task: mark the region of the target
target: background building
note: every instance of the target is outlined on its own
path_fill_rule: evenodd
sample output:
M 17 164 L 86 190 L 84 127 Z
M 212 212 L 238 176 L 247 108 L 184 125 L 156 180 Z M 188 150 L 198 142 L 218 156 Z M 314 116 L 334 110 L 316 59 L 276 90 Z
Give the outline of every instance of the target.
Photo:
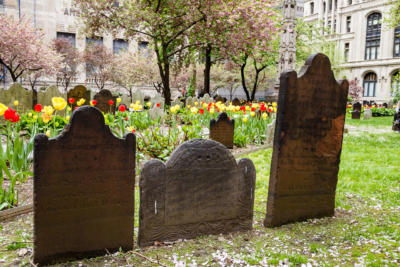
M 338 66 L 344 68 L 343 75 L 349 80 L 356 78 L 360 79 L 360 84 L 364 89 L 363 101 L 374 101 L 378 103 L 388 102 L 392 95 L 392 87 L 399 88 L 398 83 L 393 78 L 400 69 L 400 27 L 395 29 L 383 24 L 383 20 L 390 10 L 390 1 L 386 0 L 374 0 L 370 1 L 352 0 L 306 0 L 304 4 L 304 20 L 307 22 L 315 22 L 319 21 L 330 30 L 326 33 L 331 40 L 337 42 L 340 55 L 344 62 Z

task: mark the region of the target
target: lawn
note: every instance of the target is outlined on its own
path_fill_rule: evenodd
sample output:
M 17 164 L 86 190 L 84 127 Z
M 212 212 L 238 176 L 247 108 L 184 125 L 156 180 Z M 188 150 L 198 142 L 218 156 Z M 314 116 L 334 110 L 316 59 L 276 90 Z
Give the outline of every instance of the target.
M 339 265 L 400 266 L 400 155 L 399 151 L 400 135 L 389 131 L 391 122 L 390 118 L 374 118 L 369 121 L 347 120 L 347 125 L 356 128 L 345 134 L 338 183 L 336 201 L 336 213 L 334 217 L 306 221 L 269 229 L 263 227 L 263 220 L 265 215 L 271 154 L 271 149 L 259 151 L 247 156 L 253 160 L 257 170 L 257 181 L 253 231 L 215 236 L 206 236 L 191 240 L 142 249 L 136 248 L 130 252 L 124 253 L 120 252 L 111 255 L 64 264 L 63 266 L 126 266 L 162 266 L 243 266 L 250 265 L 263 266 L 284 263 L 294 266 L 304 264 L 323 266 L 334 266 Z M 26 215 L 12 221 L 2 223 L 0 227 L 0 264 L 13 264 L 30 265 L 29 261 L 32 249 L 32 215 Z M 373 131 L 376 126 L 388 131 Z M 367 126 L 371 126 L 370 132 L 363 129 Z

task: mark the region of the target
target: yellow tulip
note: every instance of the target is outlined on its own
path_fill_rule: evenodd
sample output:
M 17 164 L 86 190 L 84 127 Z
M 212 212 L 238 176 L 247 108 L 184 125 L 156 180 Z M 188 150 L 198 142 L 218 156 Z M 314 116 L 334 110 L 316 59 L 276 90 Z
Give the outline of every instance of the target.
M 13 106 L 18 106 L 19 105 L 19 101 L 17 100 L 15 100 L 13 104 L 15 105 Z
M 149 107 L 151 106 L 151 102 L 147 102 L 146 104 L 148 108 Z
M 121 98 L 117 98 L 116 101 L 118 103 L 122 102 L 121 101 Z
M 192 107 L 190 110 L 193 114 L 197 114 L 198 110 L 196 107 Z
M 0 104 L 0 116 L 3 116 L 5 112 L 8 108 L 8 107 L 1 103 Z
M 33 118 L 35 120 L 39 117 L 36 115 L 34 115 Z
M 47 130 L 45 134 L 46 134 L 47 137 L 50 137 L 50 130 Z
M 47 123 L 51 120 L 51 116 L 46 113 L 43 113 L 42 115 L 42 119 L 44 123 Z
M 138 99 L 136 102 L 136 105 L 140 105 L 140 101 Z
M 60 97 L 53 97 L 52 100 L 53 107 L 57 110 L 62 110 L 67 106 L 67 102 L 64 98 Z
M 66 116 L 67 117 L 65 118 L 68 122 L 70 120 L 70 116 Z
M 249 108 L 251 107 L 247 106 L 245 107 L 246 111 L 249 111 L 251 109 Z
M 134 108 L 134 104 L 132 102 L 130 105 L 131 106 L 129 107 L 133 109 Z
M 268 114 L 267 113 L 263 113 L 262 116 L 264 120 L 266 120 L 268 116 Z
M 67 109 L 67 111 L 71 111 L 72 110 L 71 107 L 68 106 Z
M 54 110 L 52 106 L 45 106 L 43 109 L 47 116 L 51 116 L 53 114 Z
M 171 113 L 175 113 L 176 111 L 175 107 L 171 107 L 170 110 Z
M 274 101 L 272 104 L 273 107 L 276 107 L 277 105 L 276 101 L 275 103 Z
M 77 106 L 82 106 L 85 102 L 86 100 L 82 98 L 77 102 Z
M 31 117 L 32 117 L 32 113 L 28 113 L 28 116 Z
M 212 108 L 209 110 L 210 114 L 212 114 L 216 111 L 214 110 L 216 109 Z
M 243 122 L 247 122 L 247 117 L 243 117 L 242 121 L 243 119 Z
M 250 112 L 251 117 L 253 117 L 257 114 L 255 112 Z
M 196 107 L 198 104 L 198 102 L 193 103 L 195 104 Z
M 179 105 L 175 105 L 175 109 L 178 110 L 180 110 L 180 106 Z

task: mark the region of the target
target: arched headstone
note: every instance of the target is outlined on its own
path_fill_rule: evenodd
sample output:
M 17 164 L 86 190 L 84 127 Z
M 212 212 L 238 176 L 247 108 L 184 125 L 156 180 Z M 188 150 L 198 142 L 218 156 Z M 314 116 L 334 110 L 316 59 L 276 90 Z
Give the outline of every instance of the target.
M 234 138 L 234 122 L 236 122 L 232 119 L 229 119 L 228 115 L 224 112 L 219 114 L 217 120 L 212 119 L 210 122 L 210 139 L 214 140 L 221 143 L 226 146 L 226 147 L 231 149 L 233 148 Z
M 280 77 L 279 97 L 272 158 L 267 207 L 267 214 L 264 222 L 265 226 L 277 226 L 291 222 L 333 215 L 335 206 L 335 196 L 342 145 L 348 89 L 349 85 L 347 81 L 336 82 L 328 57 L 322 54 L 317 54 L 309 57 L 300 72 L 299 77 L 295 71 L 285 72 Z
M 116 97 L 112 95 L 111 91 L 104 89 L 100 91 L 94 96 L 94 100 L 98 101 L 97 102 L 96 107 L 101 111 L 105 113 L 115 113 L 116 105 Z M 109 101 L 112 101 L 113 104 L 111 106 Z
M 159 93 L 156 93 L 155 96 L 150 99 L 150 101 L 152 105 L 153 106 L 159 104 L 160 104 L 160 109 L 164 109 L 164 103 L 165 101 Z
M 89 102 L 91 98 L 90 95 L 90 91 L 87 90 L 85 86 L 81 85 L 77 85 L 79 86 L 76 86 L 67 93 L 67 97 L 68 99 L 72 98 L 75 100 L 73 104 L 72 105 L 73 108 L 77 106 L 77 101 L 81 100 L 79 99 L 84 99 L 85 101 L 84 105 L 88 105 L 90 104 Z
M 361 111 L 362 107 L 361 103 L 358 102 L 353 104 L 352 119 L 360 119 L 361 115 Z
M 17 83 L 15 83 L 7 90 L 1 89 L 0 92 L 0 102 L 9 107 L 16 109 L 14 105 L 14 101 L 16 100 L 19 102 L 18 107 L 18 111 L 26 111 L 32 109 L 33 99 L 33 97 L 32 90 L 28 90 L 23 88 L 21 84 Z
M 46 90 L 38 92 L 38 104 L 45 105 L 52 105 L 52 98 L 55 97 L 61 97 L 65 99 L 67 98 L 67 95 L 65 93 L 61 93 L 57 87 L 55 86 L 51 86 L 47 88 L 46 89 Z
M 69 123 L 58 137 L 49 140 L 45 134 L 37 135 L 34 140 L 34 262 L 40 264 L 51 263 L 66 259 L 107 254 L 105 248 L 112 253 L 120 249 L 129 250 L 133 248 L 134 212 L 135 158 L 136 141 L 133 133 L 128 134 L 122 139 L 115 137 L 105 123 L 103 114 L 96 107 L 84 106 L 73 112 Z
M 220 143 L 211 140 L 193 139 L 180 145 L 173 153 L 166 163 L 154 159 L 147 162 L 142 169 L 140 179 L 140 209 L 138 242 L 140 246 L 153 245 L 155 241 L 172 241 L 180 239 L 194 238 L 201 235 L 226 233 L 237 231 L 246 231 L 252 229 L 255 179 L 256 178 L 255 167 L 250 159 L 241 159 L 238 163 L 228 149 Z
M 236 106 L 240 106 L 241 104 L 239 99 L 238 98 L 234 98 L 232 102 L 232 105 Z

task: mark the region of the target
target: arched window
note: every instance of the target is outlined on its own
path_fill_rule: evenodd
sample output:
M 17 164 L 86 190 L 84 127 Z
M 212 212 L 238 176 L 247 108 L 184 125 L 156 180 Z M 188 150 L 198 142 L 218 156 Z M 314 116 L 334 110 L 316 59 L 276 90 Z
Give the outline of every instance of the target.
M 376 95 L 377 76 L 374 72 L 368 72 L 364 77 L 363 85 L 364 91 L 364 97 L 375 97 Z
M 399 26 L 395 28 L 394 35 L 394 44 L 393 57 L 400 57 L 400 26 Z
M 310 14 L 313 15 L 314 13 L 314 2 L 311 2 L 310 5 Z
M 370 15 L 369 15 L 367 19 L 367 26 L 366 41 L 365 58 L 366 60 L 370 60 L 377 59 L 379 56 L 380 41 L 381 33 L 381 17 L 382 17 L 380 13 L 374 13 Z
M 392 91 L 392 95 L 394 96 L 396 91 L 400 91 L 400 72 L 398 69 L 396 72 L 392 74 L 391 81 Z

